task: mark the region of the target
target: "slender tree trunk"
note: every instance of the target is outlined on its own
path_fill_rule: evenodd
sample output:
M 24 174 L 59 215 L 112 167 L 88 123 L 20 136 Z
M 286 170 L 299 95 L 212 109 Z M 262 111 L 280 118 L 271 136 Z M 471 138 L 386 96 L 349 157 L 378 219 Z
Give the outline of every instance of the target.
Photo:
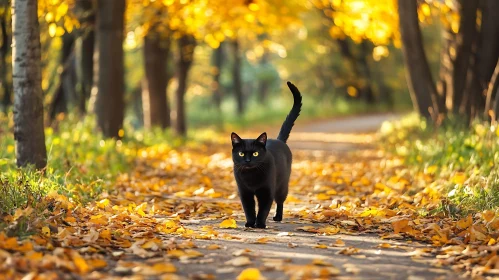
M 36 168 L 45 168 L 47 160 L 43 122 L 43 98 L 41 84 L 41 69 L 40 65 L 41 57 L 41 49 L 37 11 L 37 0 L 12 0 L 13 44 L 13 53 L 12 57 L 13 73 L 14 103 L 14 135 L 16 142 L 16 157 L 18 166 L 25 166 L 29 164 L 34 164 Z
M 232 72 L 233 82 L 234 88 L 234 92 L 237 104 L 237 115 L 241 115 L 244 114 L 245 108 L 245 103 L 242 84 L 241 69 L 241 56 L 239 48 L 239 42 L 237 38 L 232 41 L 232 47 L 234 60 Z
M 495 0 L 482 0 L 481 2 L 482 20 L 480 32 L 480 47 L 477 53 L 478 67 L 480 76 L 479 79 L 480 86 L 486 90 L 486 100 L 484 110 L 484 114 L 485 118 L 489 118 L 489 111 L 493 109 L 493 104 L 496 97 L 496 93 L 499 85 L 499 81 L 498 77 L 499 73 L 499 22 L 496 17 L 499 9 L 499 1 Z M 493 119 L 497 118 L 497 111 Z
M 60 76 L 60 79 L 49 110 L 49 118 L 52 122 L 59 113 L 68 113 L 68 106 L 71 102 L 73 96 L 74 99 L 75 91 L 75 84 L 72 75 L 73 66 L 72 61 L 74 58 L 74 38 L 73 34 L 64 34 L 62 39 L 63 43 L 61 56 L 60 63 L 61 61 L 62 72 Z
M 372 79 L 371 74 L 367 60 L 367 56 L 371 54 L 367 41 L 364 39 L 360 46 L 360 54 L 358 58 L 358 63 L 363 77 L 366 82 L 366 84 L 361 92 L 361 96 L 367 104 L 373 104 L 376 100 L 371 84 Z
M 186 120 L 185 103 L 184 99 L 187 88 L 187 84 L 188 74 L 193 61 L 194 51 L 196 44 L 194 37 L 187 35 L 185 35 L 178 39 L 178 49 L 179 53 L 177 63 L 177 71 L 178 87 L 176 93 L 176 113 L 177 111 L 175 130 L 178 135 L 182 136 L 186 136 L 187 132 Z
M 486 96 L 487 96 L 486 103 L 484 111 L 484 114 L 485 118 L 489 118 L 495 120 L 499 117 L 499 111 L 497 111 L 499 106 L 498 102 L 499 98 L 497 96 L 497 92 L 499 88 L 499 58 L 498 60 L 495 69 L 489 83 Z M 493 114 L 493 115 L 490 114 L 491 109 Z M 493 101 L 496 100 L 495 102 Z
M 414 107 L 419 114 L 427 118 L 433 117 L 435 121 L 439 114 L 438 101 L 438 97 L 423 46 L 422 37 L 417 14 L 417 1 L 398 0 L 399 21 L 403 46 L 404 59 L 409 87 Z
M 346 59 L 349 63 L 352 69 L 353 73 L 356 78 L 356 82 L 354 86 L 358 91 L 360 96 L 364 97 L 365 100 L 369 102 L 374 96 L 372 87 L 371 82 L 369 76 L 369 69 L 367 66 L 367 61 L 364 56 L 364 58 L 357 58 L 353 53 L 347 40 L 345 39 L 335 39 L 340 49 L 342 57 Z M 362 51 L 362 55 L 360 56 L 364 55 Z
M 496 67 L 496 63 L 499 57 L 499 21 L 497 17 L 499 9 L 499 1 L 495 0 L 482 0 L 481 2 L 482 21 L 480 31 L 480 45 L 477 54 L 477 63 L 479 71 L 479 81 L 482 88 L 486 89 L 493 74 Z
M 8 77 L 8 70 L 10 66 L 7 60 L 11 47 L 11 37 L 8 30 L 9 20 L 5 11 L 0 19 L 0 29 L 2 38 L 1 39 L 2 44 L 0 48 L 0 81 L 3 92 L 2 104 L 4 112 L 6 112 L 12 103 L 11 95 L 11 90 L 12 84 Z
M 93 83 L 93 76 L 94 62 L 93 60 L 95 44 L 95 9 L 94 5 L 95 1 L 89 0 L 79 0 L 76 2 L 79 13 L 79 20 L 82 26 L 80 30 L 80 36 L 77 43 L 78 43 L 77 61 L 79 76 L 79 83 L 81 86 L 80 92 L 79 109 L 81 112 L 85 113 L 87 109 L 86 103 L 90 97 Z
M 223 96 L 220 82 L 221 72 L 223 64 L 224 54 L 223 44 L 222 42 L 218 48 L 213 50 L 212 60 L 213 70 L 213 82 L 212 86 L 213 92 L 213 101 L 219 111 L 221 111 L 221 105 Z
M 155 32 L 149 32 L 144 39 L 144 44 L 145 78 L 142 87 L 142 94 L 144 118 L 144 127 L 149 128 L 154 126 L 158 126 L 162 128 L 166 128 L 170 126 L 170 111 L 166 91 L 168 83 L 167 65 L 167 61 L 170 45 L 170 38 Z
M 97 3 L 97 28 L 96 41 L 94 53 L 94 87 L 89 107 L 95 111 L 97 118 L 97 123 L 102 132 L 105 137 L 109 137 L 120 138 L 119 132 L 123 125 L 124 113 L 124 67 L 123 54 L 124 24 L 125 0 L 99 0 Z
M 452 71 L 450 75 L 450 80 L 447 84 L 446 106 L 448 111 L 457 114 L 461 113 L 466 114 L 463 110 L 467 107 L 466 100 L 470 101 L 470 97 L 465 96 L 465 92 L 469 67 L 472 59 L 473 53 L 472 49 L 476 38 L 477 30 L 476 22 L 478 5 L 478 1 L 460 0 L 460 27 L 452 46 L 455 50 L 455 57 L 452 61 L 453 63 Z

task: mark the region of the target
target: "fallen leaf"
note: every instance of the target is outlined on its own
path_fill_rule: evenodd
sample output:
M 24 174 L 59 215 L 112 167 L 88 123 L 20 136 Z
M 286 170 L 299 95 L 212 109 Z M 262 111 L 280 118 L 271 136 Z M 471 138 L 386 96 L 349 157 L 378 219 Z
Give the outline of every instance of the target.
M 225 220 L 220 223 L 220 228 L 237 228 L 237 224 L 235 220 L 231 218 Z
M 247 268 L 241 272 L 237 278 L 237 280 L 262 280 L 264 279 L 261 274 L 259 270 L 256 268 Z

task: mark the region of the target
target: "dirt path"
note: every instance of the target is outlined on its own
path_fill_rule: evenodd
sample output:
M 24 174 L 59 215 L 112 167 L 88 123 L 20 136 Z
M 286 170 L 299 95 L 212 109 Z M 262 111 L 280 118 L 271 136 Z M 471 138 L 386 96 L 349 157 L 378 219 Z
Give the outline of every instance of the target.
M 382 119 L 387 117 L 363 117 L 316 124 L 313 129 L 297 126 L 291 137 L 290 145 L 294 151 L 293 173 L 290 183 L 290 193 L 284 207 L 284 219 L 282 223 L 274 223 L 269 216 L 266 230 L 244 228 L 244 215 L 240 205 L 233 176 L 229 144 L 189 147 L 173 150 L 165 146 L 151 147 L 138 152 L 136 169 L 118 179 L 110 193 L 104 193 L 99 200 L 84 207 L 78 207 L 63 196 L 56 196 L 50 206 L 54 215 L 48 219 L 41 233 L 22 243 L 0 236 L 0 259 L 5 261 L 0 267 L 0 279 L 14 279 L 29 276 L 25 279 L 123 279 L 333 279 L 456 279 L 459 275 L 444 266 L 434 257 L 442 252 L 434 244 L 447 244 L 446 235 L 441 231 L 442 222 L 420 217 L 415 206 L 420 201 L 431 201 L 431 196 L 406 197 L 414 178 L 394 159 L 385 157 L 373 148 L 371 131 L 376 129 Z M 16 250 L 12 255 L 7 250 Z

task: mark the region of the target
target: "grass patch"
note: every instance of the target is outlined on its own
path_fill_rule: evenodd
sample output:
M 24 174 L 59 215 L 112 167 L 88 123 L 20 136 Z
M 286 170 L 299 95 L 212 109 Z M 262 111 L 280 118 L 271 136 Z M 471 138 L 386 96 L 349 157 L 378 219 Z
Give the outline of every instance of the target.
M 289 96 L 282 96 L 269 98 L 263 105 L 254 99 L 248 100 L 247 108 L 244 114 L 238 114 L 236 108 L 236 104 L 233 98 L 225 98 L 220 111 L 213 105 L 211 99 L 204 97 L 197 97 L 188 103 L 188 117 L 189 125 L 193 128 L 211 128 L 219 130 L 228 130 L 245 128 L 263 124 L 268 125 L 278 125 L 282 123 L 292 107 L 293 103 L 290 92 L 286 92 Z M 343 98 L 328 98 L 310 97 L 304 96 L 302 108 L 300 116 L 300 121 L 331 117 L 357 114 L 360 112 L 383 112 L 388 110 L 387 106 L 382 104 L 370 105 L 358 100 L 347 100 Z
M 22 214 L 31 218 L 42 215 L 48 207 L 51 196 L 64 196 L 71 202 L 77 204 L 84 204 L 95 199 L 104 191 L 112 191 L 112 184 L 117 176 L 130 170 L 141 153 L 141 149 L 155 145 L 162 145 L 168 148 L 177 147 L 181 145 L 195 145 L 201 142 L 216 139 L 216 133 L 208 130 L 201 131 L 186 139 L 175 137 L 172 132 L 168 130 L 154 129 L 150 131 L 134 130 L 130 124 L 125 125 L 125 134 L 122 140 L 104 139 L 101 134 L 96 132 L 94 117 L 88 116 L 81 120 L 75 116 L 68 116 L 53 128 L 46 128 L 45 132 L 48 160 L 47 167 L 43 170 L 37 170 L 31 167 L 17 168 L 15 160 L 15 142 L 13 138 L 13 128 L 12 115 L 0 114 L 0 184 L 0 219 L 0 231 L 5 230 L 12 235 L 29 234 L 29 225 L 24 219 L 16 219 L 14 223 L 8 223 L 9 217 L 19 215 L 21 210 L 28 213 Z
M 499 136 L 499 125 L 478 121 L 474 122 L 471 126 L 465 125 L 466 122 L 456 118 L 450 118 L 441 126 L 437 128 L 415 115 L 410 115 L 399 121 L 385 123 L 380 130 L 380 135 L 384 149 L 399 156 L 404 159 L 404 163 L 414 171 L 423 176 L 430 176 L 434 179 L 431 187 L 438 191 L 442 198 L 441 210 L 453 216 L 460 216 L 485 210 L 498 208 L 499 204 Z

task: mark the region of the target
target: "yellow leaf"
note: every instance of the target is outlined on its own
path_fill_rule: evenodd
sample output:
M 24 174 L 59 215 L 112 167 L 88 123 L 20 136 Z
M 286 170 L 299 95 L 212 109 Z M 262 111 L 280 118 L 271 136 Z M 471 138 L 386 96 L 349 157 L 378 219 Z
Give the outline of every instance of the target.
M 92 260 L 87 260 L 87 264 L 93 269 L 100 269 L 106 267 L 107 267 L 107 262 L 105 260 L 99 259 L 90 259 Z
M 212 244 L 208 246 L 207 245 L 206 249 L 211 250 L 216 250 L 222 248 L 218 245 L 216 244 Z
M 320 259 L 313 259 L 312 264 L 319 266 L 331 266 L 333 265 L 324 261 L 326 260 Z
M 456 184 L 460 184 L 462 185 L 466 180 L 466 175 L 464 173 L 460 172 L 459 172 L 450 178 L 450 179 L 452 183 Z
M 333 226 L 326 226 L 328 227 L 320 228 L 319 227 L 318 232 L 324 234 L 332 235 L 337 233 L 341 230 L 337 227 Z
M 55 37 L 57 30 L 57 25 L 55 23 L 51 23 L 49 26 L 48 30 L 50 37 Z
M 264 279 L 261 274 L 259 270 L 256 268 L 247 268 L 241 272 L 237 278 L 237 280 L 259 280 Z
M 496 240 L 494 238 L 490 238 L 490 239 L 487 244 L 490 246 L 494 245 L 495 243 L 496 245 Z
M 107 199 L 103 199 L 99 201 L 96 203 L 99 208 L 103 209 L 107 206 L 108 206 L 110 202 L 109 199 L 105 198 Z
M 84 274 L 86 273 L 91 269 L 85 260 L 78 252 L 74 251 L 71 254 L 72 260 L 75 265 L 78 269 L 81 274 Z
M 153 265 L 152 270 L 158 273 L 158 274 L 163 273 L 174 273 L 177 271 L 175 266 L 171 263 L 158 263 Z
M 314 247 L 314 248 L 325 249 L 329 248 L 328 247 L 327 245 L 323 244 L 319 244 L 315 246 Z
M 338 247 L 340 247 L 345 246 L 345 242 L 340 239 L 337 239 L 335 243 L 334 242 L 333 246 Z
M 320 193 L 316 195 L 316 198 L 319 200 L 329 200 L 330 198 L 330 196 L 324 193 Z
M 51 232 L 49 227 L 45 226 L 46 227 L 42 227 L 42 235 L 46 237 L 50 237 Z
M 237 228 L 237 225 L 235 220 L 231 218 L 225 220 L 220 223 L 220 228 Z
M 461 229 L 466 229 L 472 225 L 472 216 L 470 215 L 469 214 L 466 218 L 462 219 L 457 222 L 457 227 Z
M 111 231 L 109 229 L 105 229 L 103 230 L 99 233 L 99 237 L 103 239 L 110 240 L 111 240 Z
M 255 242 L 255 243 L 264 244 L 270 241 L 274 241 L 274 239 L 266 237 L 262 237 L 258 239 Z
M 382 243 L 380 244 L 376 247 L 383 248 L 392 248 L 392 245 L 388 243 Z

